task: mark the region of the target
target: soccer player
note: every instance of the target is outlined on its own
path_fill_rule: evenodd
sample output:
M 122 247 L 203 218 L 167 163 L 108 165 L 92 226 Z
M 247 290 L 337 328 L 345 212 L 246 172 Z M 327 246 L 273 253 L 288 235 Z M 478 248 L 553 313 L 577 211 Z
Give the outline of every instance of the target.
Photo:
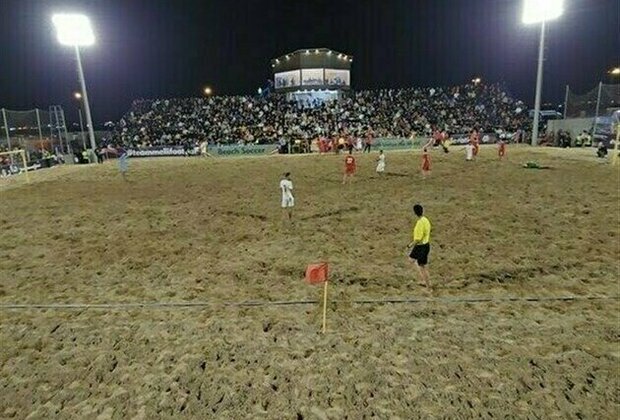
M 407 249 L 411 248 L 409 258 L 416 264 L 421 278 L 427 288 L 431 289 L 428 266 L 428 259 L 430 251 L 430 242 L 431 224 L 428 218 L 423 215 L 424 211 L 422 206 L 419 204 L 413 205 L 413 211 L 418 219 L 414 226 L 412 234 L 413 238 L 412 242 L 408 245 Z
M 284 211 L 284 215 L 285 220 L 288 215 L 288 221 L 292 223 L 292 212 L 294 205 L 294 197 L 292 193 L 293 189 L 293 184 L 290 178 L 290 172 L 286 172 L 280 182 L 280 189 L 282 193 L 282 199 L 281 206 Z
M 208 142 L 209 141 L 205 140 L 200 143 L 200 155 L 203 157 L 211 157 L 213 156 L 209 153 L 208 152 Z
M 433 147 L 441 146 L 445 154 L 449 152 L 443 140 L 447 140 L 447 133 L 443 132 L 442 132 L 438 129 L 436 129 L 433 133 Z
M 351 182 L 357 168 L 356 166 L 356 162 L 355 158 L 352 154 L 351 150 L 347 156 L 346 155 L 345 162 L 345 169 L 343 179 L 343 185 L 346 184 L 347 180 Z
M 422 157 L 422 174 L 424 178 L 431 173 L 431 166 L 430 155 L 427 147 L 424 147 Z
M 478 131 L 475 129 L 471 131 L 469 138 L 469 142 L 473 147 L 473 153 L 474 157 L 478 155 L 479 151 L 479 145 L 480 139 Z
M 382 149 L 381 151 L 380 149 L 380 154 L 378 158 L 377 159 L 377 163 L 376 172 L 381 175 L 385 172 L 385 156 Z
M 506 144 L 504 140 L 500 139 L 498 142 L 498 152 L 499 160 L 501 160 L 505 157 L 506 153 Z
M 373 141 L 373 137 L 374 135 L 373 131 L 369 128 L 367 131 L 366 135 L 365 144 L 363 152 L 368 152 L 370 154 Z
M 128 181 L 126 176 L 128 169 L 128 153 L 126 149 L 122 146 L 121 145 L 117 145 L 115 149 L 116 152 L 118 157 L 119 170 L 122 176 L 124 181 Z
M 353 151 L 355 147 L 354 140 L 353 136 L 351 134 L 347 134 L 346 137 L 346 145 L 349 153 L 350 155 Z
M 340 136 L 337 140 L 337 145 L 336 154 L 337 154 L 343 151 L 345 147 L 345 142 L 346 144 L 345 138 L 342 136 Z
M 474 153 L 474 149 L 473 145 L 469 143 L 465 145 L 466 157 L 466 161 L 472 161 L 473 159 Z

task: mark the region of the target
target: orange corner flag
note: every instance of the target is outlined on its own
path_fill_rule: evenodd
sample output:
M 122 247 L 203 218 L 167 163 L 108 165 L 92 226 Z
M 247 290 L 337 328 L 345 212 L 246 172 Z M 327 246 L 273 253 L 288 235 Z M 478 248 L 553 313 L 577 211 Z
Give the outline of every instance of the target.
M 305 279 L 307 283 L 312 284 L 320 284 L 328 281 L 328 263 L 322 262 L 324 263 L 313 264 L 309 264 L 306 269 L 305 275 Z

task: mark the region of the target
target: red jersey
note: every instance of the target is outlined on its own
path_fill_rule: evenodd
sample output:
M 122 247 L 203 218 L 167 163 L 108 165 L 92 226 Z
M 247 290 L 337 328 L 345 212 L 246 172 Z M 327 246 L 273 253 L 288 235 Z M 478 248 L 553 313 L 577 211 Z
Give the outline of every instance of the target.
M 425 171 L 430 171 L 431 164 L 430 160 L 430 156 L 427 151 L 422 154 L 422 170 Z
M 498 142 L 499 146 L 498 152 L 500 156 L 504 156 L 506 151 L 506 143 L 502 141 Z
M 441 144 L 443 139 L 440 131 L 439 130 L 435 130 L 433 134 L 434 145 L 439 145 Z
M 345 159 L 345 169 L 347 173 L 351 173 L 355 172 L 356 167 L 356 163 L 355 159 L 352 155 L 348 155 Z

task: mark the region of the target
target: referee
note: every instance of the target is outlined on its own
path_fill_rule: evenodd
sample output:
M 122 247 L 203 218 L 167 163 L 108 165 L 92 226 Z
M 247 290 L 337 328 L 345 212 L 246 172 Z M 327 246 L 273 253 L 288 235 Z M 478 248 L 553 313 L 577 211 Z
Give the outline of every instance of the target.
M 413 211 L 417 218 L 417 220 L 413 229 L 413 240 L 408 246 L 411 250 L 409 257 L 416 265 L 425 286 L 430 289 L 431 287 L 428 268 L 428 258 L 430 251 L 430 242 L 431 224 L 428 218 L 423 215 L 424 211 L 422 206 L 419 204 L 413 205 Z

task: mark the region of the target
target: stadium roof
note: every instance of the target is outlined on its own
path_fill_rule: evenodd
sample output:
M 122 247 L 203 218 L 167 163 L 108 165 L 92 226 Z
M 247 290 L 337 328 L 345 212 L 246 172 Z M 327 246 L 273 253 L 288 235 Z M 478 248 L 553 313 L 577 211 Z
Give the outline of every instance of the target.
M 295 56 L 302 55 L 318 54 L 333 55 L 343 60 L 351 62 L 353 61 L 353 56 L 336 51 L 332 49 L 326 48 L 308 48 L 306 49 L 299 49 L 284 55 L 278 57 L 271 60 L 272 67 L 280 63 L 290 59 Z

